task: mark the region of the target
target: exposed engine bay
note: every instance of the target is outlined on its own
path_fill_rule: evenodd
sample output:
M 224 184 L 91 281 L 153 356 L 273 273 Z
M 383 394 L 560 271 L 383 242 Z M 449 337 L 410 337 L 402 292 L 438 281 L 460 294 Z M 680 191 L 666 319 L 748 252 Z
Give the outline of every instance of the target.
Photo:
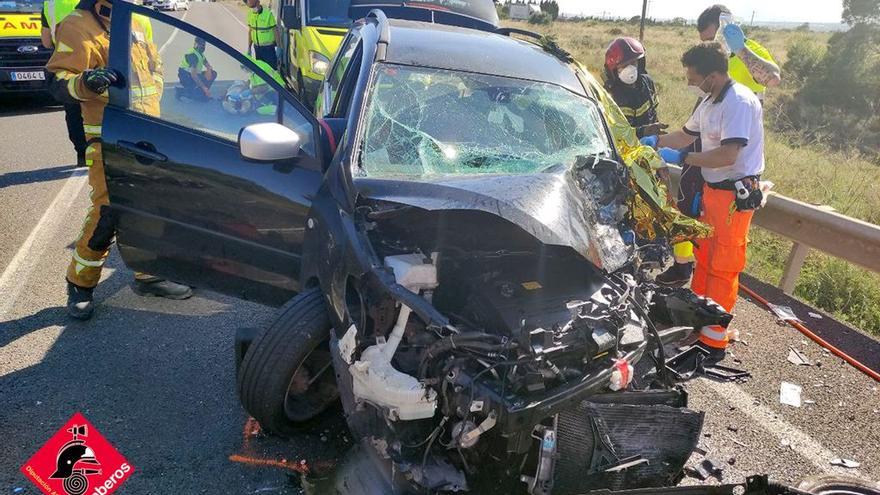
M 639 261 L 638 252 L 652 250 L 632 247 L 634 261 L 612 274 L 600 269 L 572 248 L 545 244 L 504 218 L 481 211 L 453 210 L 433 211 L 381 200 L 365 200 L 358 206 L 358 219 L 381 266 L 377 271 L 392 275 L 395 282 L 420 299 L 417 304 L 394 297 L 370 274 L 346 287 L 345 301 L 352 324 L 330 342 L 343 404 L 353 433 L 390 464 L 394 487 L 402 493 L 579 493 L 586 486 L 617 489 L 662 486 L 676 483 L 699 436 L 703 414 L 686 408 L 687 398 L 666 372 L 662 338 L 656 326 L 727 324 L 731 316 L 712 303 L 686 290 L 661 290 L 644 280 L 642 269 L 656 260 Z M 441 324 L 418 317 L 415 306 L 426 304 L 448 320 Z

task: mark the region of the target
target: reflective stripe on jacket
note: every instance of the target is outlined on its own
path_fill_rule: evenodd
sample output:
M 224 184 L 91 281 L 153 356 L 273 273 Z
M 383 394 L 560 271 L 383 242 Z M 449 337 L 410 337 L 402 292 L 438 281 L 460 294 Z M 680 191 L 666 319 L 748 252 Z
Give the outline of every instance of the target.
M 194 67 L 197 72 L 203 72 L 205 69 L 206 60 L 205 55 L 194 48 L 185 54 L 180 63 L 180 68 L 187 70 L 189 70 Z M 191 57 L 195 57 L 195 63 L 193 64 Z

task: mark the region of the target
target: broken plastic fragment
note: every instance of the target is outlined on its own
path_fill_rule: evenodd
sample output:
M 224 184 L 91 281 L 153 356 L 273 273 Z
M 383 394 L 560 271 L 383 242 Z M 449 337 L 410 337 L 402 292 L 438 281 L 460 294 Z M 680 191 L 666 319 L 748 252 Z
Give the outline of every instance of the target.
M 780 387 L 780 403 L 783 404 L 795 407 L 801 407 L 801 394 L 802 390 L 801 386 L 788 382 L 782 381 Z
M 850 469 L 854 469 L 860 467 L 860 463 L 856 461 L 850 459 L 840 458 L 835 458 L 830 461 L 830 464 Z
M 798 365 L 808 366 L 812 366 L 813 362 L 808 359 L 803 353 L 792 347 L 789 347 L 790 351 L 787 360 L 793 364 Z
M 782 306 L 771 304 L 769 304 L 771 311 L 776 315 L 779 320 L 784 321 L 801 322 L 801 320 L 796 316 L 791 308 L 787 306 Z

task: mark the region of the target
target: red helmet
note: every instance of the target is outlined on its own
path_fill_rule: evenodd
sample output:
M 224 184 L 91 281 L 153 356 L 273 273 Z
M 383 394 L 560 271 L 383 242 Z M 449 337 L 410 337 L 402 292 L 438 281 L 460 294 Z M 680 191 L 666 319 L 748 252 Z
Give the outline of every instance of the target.
M 645 57 L 646 52 L 642 44 L 636 39 L 629 37 L 621 37 L 613 40 L 607 48 L 605 56 L 605 68 L 609 71 L 615 71 L 618 67 L 643 58 Z

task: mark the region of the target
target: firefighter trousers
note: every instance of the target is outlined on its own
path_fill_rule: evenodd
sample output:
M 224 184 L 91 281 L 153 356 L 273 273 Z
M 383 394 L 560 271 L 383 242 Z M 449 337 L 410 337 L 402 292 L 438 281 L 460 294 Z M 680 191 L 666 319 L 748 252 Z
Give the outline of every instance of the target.
M 739 275 L 745 267 L 748 236 L 753 211 L 739 211 L 734 208 L 735 195 L 733 191 L 715 189 L 704 184 L 703 191 L 703 213 L 699 220 L 712 226 L 714 230 L 712 237 L 699 240 L 694 250 L 696 265 L 691 285 L 692 290 L 697 294 L 711 298 L 730 313 L 736 303 L 739 281 Z M 702 328 L 699 341 L 714 348 L 726 348 L 728 341 L 725 329 L 715 326 Z
M 67 271 L 67 280 L 75 285 L 86 288 L 93 288 L 98 284 L 103 266 L 115 234 L 115 224 L 109 208 L 109 199 L 106 183 L 100 143 L 95 140 L 96 136 L 89 136 L 92 140 L 86 151 L 91 204 L 84 219 L 81 231 L 74 248 L 73 257 Z
M 73 145 L 78 156 L 84 155 L 87 144 L 83 128 L 83 119 L 80 103 L 64 103 L 65 118 L 69 139 Z

